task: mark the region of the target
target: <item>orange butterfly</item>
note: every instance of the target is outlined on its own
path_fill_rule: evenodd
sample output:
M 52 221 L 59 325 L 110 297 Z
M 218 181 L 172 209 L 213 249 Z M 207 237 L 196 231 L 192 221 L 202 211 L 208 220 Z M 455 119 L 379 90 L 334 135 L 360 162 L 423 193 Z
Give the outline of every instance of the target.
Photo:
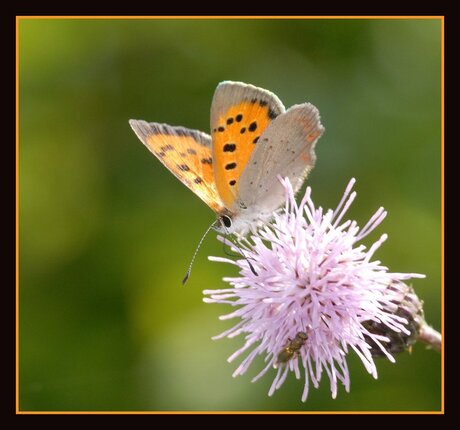
M 138 137 L 157 158 L 183 183 L 207 204 L 216 214 L 221 223 L 215 230 L 228 233 L 246 234 L 253 228 L 268 220 L 284 201 L 284 192 L 277 176 L 288 177 L 295 191 L 300 188 L 316 160 L 314 149 L 317 141 L 324 131 L 317 109 L 309 103 L 295 105 L 287 110 L 275 94 L 252 85 L 239 82 L 224 81 L 217 86 L 211 106 L 211 136 L 202 132 L 181 127 L 130 119 L 130 125 Z

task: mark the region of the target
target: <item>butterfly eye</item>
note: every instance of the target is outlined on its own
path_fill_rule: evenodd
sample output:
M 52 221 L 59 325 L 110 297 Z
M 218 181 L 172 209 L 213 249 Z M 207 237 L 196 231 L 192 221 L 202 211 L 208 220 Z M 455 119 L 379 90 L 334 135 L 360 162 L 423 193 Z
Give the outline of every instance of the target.
M 221 221 L 226 228 L 230 228 L 232 226 L 232 222 L 231 218 L 225 215 L 222 215 L 220 218 Z

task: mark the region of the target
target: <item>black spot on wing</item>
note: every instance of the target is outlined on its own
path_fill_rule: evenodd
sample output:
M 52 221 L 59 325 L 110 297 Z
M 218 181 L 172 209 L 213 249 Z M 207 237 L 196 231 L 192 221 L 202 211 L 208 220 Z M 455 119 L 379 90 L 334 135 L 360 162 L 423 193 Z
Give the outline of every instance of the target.
M 234 143 L 228 143 L 223 146 L 223 151 L 226 152 L 234 152 L 236 149 L 236 144 Z
M 268 117 L 273 120 L 274 119 L 278 116 L 278 115 L 273 109 L 269 108 L 268 113 Z

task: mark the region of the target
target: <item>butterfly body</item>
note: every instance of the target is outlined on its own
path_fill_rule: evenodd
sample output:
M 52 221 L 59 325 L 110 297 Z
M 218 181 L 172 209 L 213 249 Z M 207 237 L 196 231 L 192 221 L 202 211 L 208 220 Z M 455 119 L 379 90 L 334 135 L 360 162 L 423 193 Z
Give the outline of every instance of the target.
M 314 165 L 316 159 L 314 151 L 315 145 L 324 130 L 320 122 L 318 110 L 309 103 L 296 105 L 286 110 L 277 96 L 270 92 L 251 85 L 238 82 L 224 81 L 217 86 L 211 108 L 211 135 L 195 130 L 139 120 L 130 120 L 130 124 L 139 138 L 158 159 L 182 182 L 203 200 L 218 216 L 220 223 L 216 230 L 229 233 L 245 234 L 270 219 L 285 199 L 278 177 L 289 177 L 295 192 L 299 189 L 308 173 Z

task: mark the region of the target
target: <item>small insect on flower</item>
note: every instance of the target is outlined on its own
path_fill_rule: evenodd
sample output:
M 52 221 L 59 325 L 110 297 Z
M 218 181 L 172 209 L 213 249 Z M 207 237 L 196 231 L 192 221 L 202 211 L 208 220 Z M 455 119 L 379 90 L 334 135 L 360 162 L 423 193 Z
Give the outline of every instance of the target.
M 277 360 L 277 364 L 273 367 L 277 368 L 278 364 L 282 364 L 286 363 L 293 358 L 296 357 L 300 350 L 305 344 L 308 338 L 307 334 L 304 332 L 298 332 L 294 339 L 288 339 L 288 343 L 281 351 L 278 355 Z

